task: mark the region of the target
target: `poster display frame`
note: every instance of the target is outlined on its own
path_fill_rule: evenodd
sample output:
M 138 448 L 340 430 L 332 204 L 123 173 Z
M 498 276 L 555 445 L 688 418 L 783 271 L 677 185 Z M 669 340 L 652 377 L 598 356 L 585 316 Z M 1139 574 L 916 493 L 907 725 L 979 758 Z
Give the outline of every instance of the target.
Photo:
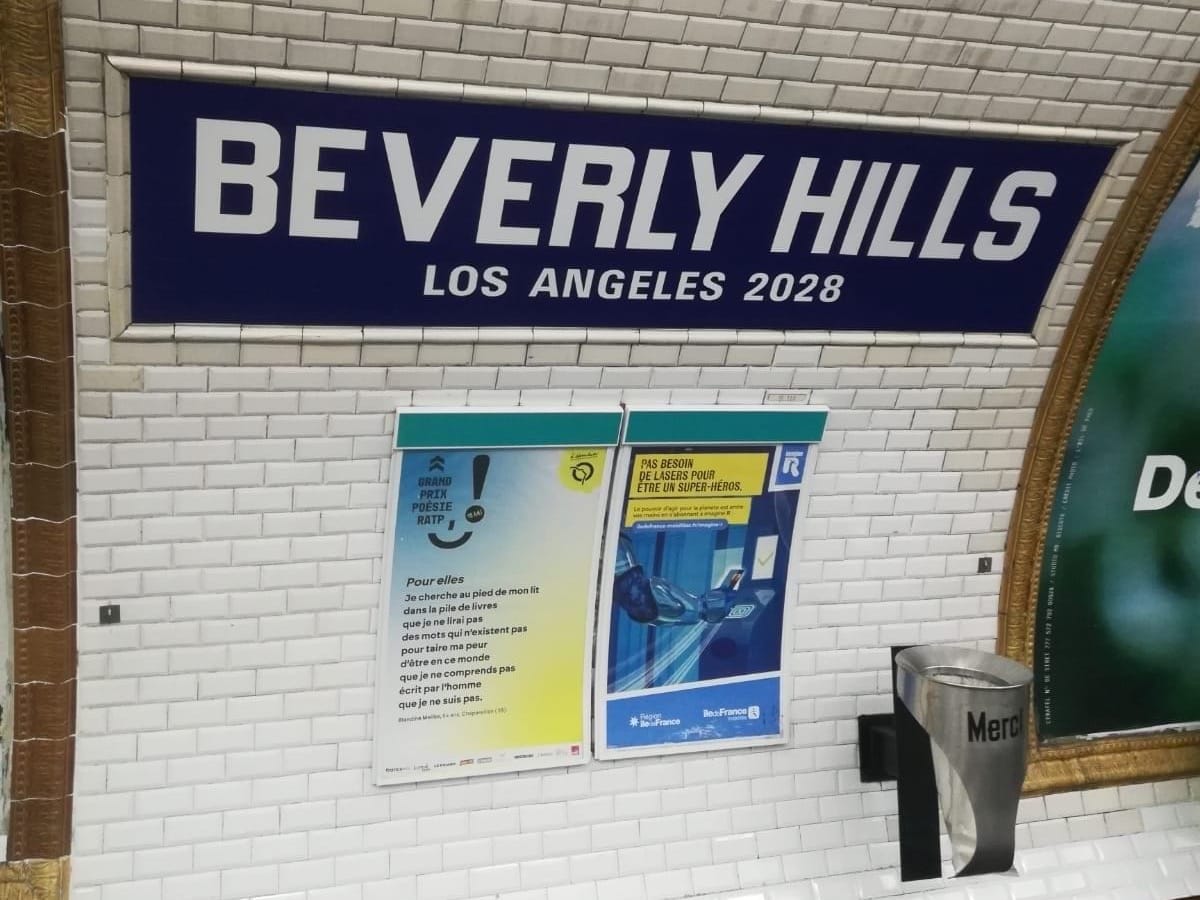
M 625 747 L 609 746 L 607 738 L 609 690 L 607 674 L 614 588 L 614 571 L 627 499 L 625 493 L 634 452 L 643 447 L 714 448 L 773 448 L 787 443 L 808 445 L 792 529 L 790 551 L 794 559 L 801 541 L 811 482 L 829 410 L 821 405 L 774 408 L 759 406 L 649 406 L 628 406 L 611 476 L 596 626 L 593 715 L 594 756 L 599 760 L 617 760 L 784 745 L 788 743 L 791 724 L 790 707 L 793 694 L 788 662 L 794 648 L 793 609 L 798 597 L 798 584 L 790 572 L 785 583 L 780 641 L 779 698 L 779 734 Z M 688 426 L 716 418 L 746 429 L 721 439 L 679 436 L 699 433 Z M 809 437 L 767 440 L 767 435 L 781 436 L 780 422 L 803 422 Z M 745 676 L 709 682 L 713 685 L 747 680 Z M 775 489 L 764 484 L 764 493 Z M 769 481 L 775 473 L 767 471 Z
M 584 765 L 591 760 L 592 720 L 590 704 L 594 671 L 592 656 L 596 625 L 596 585 L 602 563 L 601 552 L 613 466 L 623 422 L 623 410 L 618 406 L 590 407 L 399 407 L 393 432 L 379 601 L 373 717 L 371 778 L 377 788 L 461 778 Z M 584 634 L 580 652 L 582 691 L 580 696 L 581 730 L 578 755 L 567 759 L 531 757 L 514 764 L 464 772 L 457 768 L 415 770 L 398 777 L 385 775 L 379 725 L 385 691 L 390 629 L 392 579 L 397 564 L 395 545 L 405 451 L 565 449 L 602 448 L 606 451 L 601 480 L 595 491 L 598 500 L 593 540 L 590 548 L 591 570 L 586 589 Z M 550 439 L 531 442 L 527 435 L 540 425 L 558 427 L 567 426 L 565 419 L 574 416 L 580 427 L 580 440 Z M 506 422 L 521 421 L 523 428 L 507 433 L 499 427 Z
M 1131 277 L 1151 237 L 1200 151 L 1200 80 L 1193 85 L 1157 141 L 1098 252 L 1051 367 L 1031 431 L 1020 476 L 1005 548 L 1006 561 L 1000 591 L 997 652 L 1035 668 L 1040 664 L 1035 651 L 1041 571 L 1062 462 L 1095 361 Z M 1200 773 L 1200 731 L 1180 731 L 1167 722 L 1149 731 L 1039 741 L 1032 712 L 1028 727 L 1030 762 L 1023 793 L 1030 795 L 1191 776 Z

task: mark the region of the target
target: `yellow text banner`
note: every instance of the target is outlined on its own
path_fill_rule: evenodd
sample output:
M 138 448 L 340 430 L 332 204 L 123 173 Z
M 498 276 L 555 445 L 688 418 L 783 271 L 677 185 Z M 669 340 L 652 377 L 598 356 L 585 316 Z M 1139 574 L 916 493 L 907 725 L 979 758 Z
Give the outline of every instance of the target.
M 762 490 L 770 451 L 746 453 L 661 453 L 635 456 L 629 490 L 629 498 L 716 496 L 757 496 Z

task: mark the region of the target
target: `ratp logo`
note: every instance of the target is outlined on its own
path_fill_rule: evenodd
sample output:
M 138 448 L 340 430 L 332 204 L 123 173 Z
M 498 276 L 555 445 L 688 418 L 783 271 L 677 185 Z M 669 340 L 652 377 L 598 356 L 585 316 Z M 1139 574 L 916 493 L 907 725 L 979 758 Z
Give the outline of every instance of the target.
M 798 479 L 802 477 L 802 472 L 803 458 L 802 454 L 785 453 L 781 466 L 782 475 L 789 477 Z
M 798 489 L 803 481 L 806 462 L 810 446 L 806 444 L 784 444 L 777 450 L 772 468 L 771 489 L 776 490 Z

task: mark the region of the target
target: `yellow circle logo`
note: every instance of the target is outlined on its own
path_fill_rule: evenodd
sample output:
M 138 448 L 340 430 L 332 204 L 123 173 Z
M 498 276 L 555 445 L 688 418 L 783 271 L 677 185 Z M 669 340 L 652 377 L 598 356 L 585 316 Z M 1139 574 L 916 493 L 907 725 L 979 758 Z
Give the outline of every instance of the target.
M 558 471 L 560 482 L 569 489 L 589 494 L 599 486 L 602 479 L 606 451 L 602 449 L 571 449 L 563 452 Z

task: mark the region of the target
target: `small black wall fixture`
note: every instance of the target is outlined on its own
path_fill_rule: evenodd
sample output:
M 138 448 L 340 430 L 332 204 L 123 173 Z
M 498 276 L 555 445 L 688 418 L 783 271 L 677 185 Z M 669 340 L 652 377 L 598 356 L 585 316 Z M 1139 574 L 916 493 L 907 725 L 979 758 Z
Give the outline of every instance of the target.
M 897 780 L 897 759 L 895 717 L 893 713 L 859 715 L 858 720 L 859 769 L 861 782 L 882 782 Z

